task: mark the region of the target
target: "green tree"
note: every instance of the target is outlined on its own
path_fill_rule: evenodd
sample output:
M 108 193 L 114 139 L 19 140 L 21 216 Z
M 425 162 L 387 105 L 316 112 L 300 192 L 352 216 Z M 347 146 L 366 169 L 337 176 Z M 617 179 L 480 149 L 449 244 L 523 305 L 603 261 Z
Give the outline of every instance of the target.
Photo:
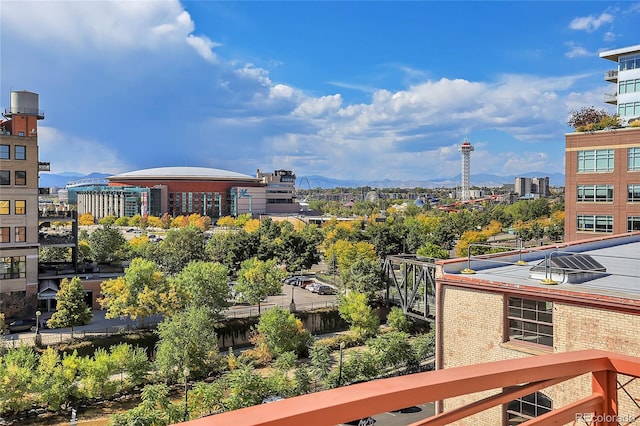
M 229 305 L 230 291 L 228 282 L 229 271 L 227 267 L 219 263 L 213 263 L 201 261 L 192 261 L 176 276 L 175 281 L 176 286 L 179 293 L 184 294 L 187 300 L 187 305 L 207 307 L 213 316 L 217 317 L 223 309 Z
M 326 381 L 331 370 L 331 350 L 328 345 L 317 342 L 310 347 L 311 370 L 315 378 L 326 385 Z
M 160 243 L 156 259 L 162 270 L 171 275 L 177 274 L 191 261 L 205 260 L 205 251 L 204 232 L 199 228 L 195 226 L 186 226 L 188 227 L 177 229 L 170 229 L 167 233 L 166 238 Z
M 120 250 L 124 247 L 126 240 L 119 229 L 111 226 L 112 225 L 105 225 L 90 234 L 89 239 L 89 243 L 94 259 L 98 262 L 110 262 L 116 259 Z
M 391 327 L 393 330 L 401 332 L 409 332 L 411 328 L 412 324 L 405 314 L 401 308 L 397 307 L 393 307 L 387 316 L 387 325 Z
M 299 355 L 307 352 L 309 347 L 313 340 L 311 334 L 303 328 L 302 322 L 286 309 L 278 307 L 274 307 L 261 315 L 259 322 L 256 330 L 264 336 L 264 340 L 270 352 L 276 357 L 278 357 L 288 352 L 293 351 Z
M 309 268 L 320 261 L 320 254 L 318 248 L 319 243 L 322 241 L 322 234 L 315 225 L 307 225 L 300 232 L 294 231 L 283 233 L 279 250 L 281 261 L 286 265 L 288 272 L 294 272 Z
M 74 389 L 73 382 L 73 376 L 66 374 L 59 352 L 55 350 L 51 347 L 47 347 L 38 359 L 37 377 L 34 381 L 33 386 L 39 402 L 44 406 L 51 410 L 56 411 L 62 408 L 63 405 L 68 402 L 73 394 Z
M 31 406 L 31 402 L 28 396 L 37 366 L 37 356 L 31 347 L 25 345 L 9 351 L 0 358 L 0 393 L 3 396 L 0 399 L 0 413 L 4 413 L 11 412 L 15 413 L 25 410 Z
M 349 290 L 365 294 L 369 302 L 374 300 L 378 297 L 378 292 L 384 288 L 382 268 L 377 259 L 363 258 L 357 258 L 350 266 L 349 268 L 343 271 L 342 278 L 343 285 Z
M 416 253 L 419 256 L 431 258 L 442 259 L 448 259 L 449 255 L 448 251 L 434 243 L 428 242 L 419 248 Z
M 366 338 L 375 335 L 379 326 L 379 318 L 368 304 L 366 294 L 354 292 L 350 292 L 346 296 L 339 297 L 339 314 L 350 326 L 351 331 L 360 338 Z
M 412 365 L 416 363 L 407 334 L 399 331 L 393 331 L 391 332 L 382 334 L 374 338 L 367 341 L 367 347 L 372 358 L 374 359 L 379 371 L 389 370 L 393 372 L 399 369 Z
M 106 310 L 106 318 L 117 318 L 123 316 L 127 316 L 133 319 L 146 317 L 158 313 L 172 313 L 176 308 L 175 300 L 171 298 L 168 284 L 163 274 L 155 263 L 147 260 L 137 258 L 132 260 L 131 265 L 124 271 L 126 275 L 105 281 L 101 285 L 102 297 L 99 301 Z
M 171 317 L 167 318 L 158 325 L 159 340 L 156 347 L 156 357 L 155 364 L 157 369 L 162 376 L 171 379 L 175 379 L 182 376 L 182 372 L 186 368 L 190 369 L 192 377 L 202 377 L 213 369 L 218 353 L 218 340 L 215 330 L 215 323 L 207 307 L 190 306 L 185 311 L 177 313 Z
M 62 280 L 60 288 L 57 294 L 57 309 L 46 324 L 51 328 L 63 328 L 70 327 L 72 336 L 73 336 L 73 327 L 88 324 L 93 316 L 91 310 L 87 305 L 85 301 L 85 292 L 79 277 L 75 277 L 70 280 L 66 278 Z
M 71 262 L 71 249 L 68 247 L 44 246 L 39 246 L 39 257 L 38 261 L 43 263 L 56 262 Z
M 172 402 L 169 387 L 165 384 L 145 385 L 141 396 L 142 402 L 134 408 L 123 413 L 119 413 L 110 417 L 109 422 L 110 426 L 135 426 L 139 425 L 150 426 L 166 426 L 184 421 L 184 409 L 181 404 Z
M 275 258 L 267 261 L 261 261 L 256 258 L 252 258 L 243 262 L 240 270 L 238 273 L 238 279 L 235 290 L 243 295 L 246 301 L 251 304 L 258 304 L 258 312 L 261 313 L 261 302 L 263 298 L 270 295 L 277 294 L 281 288 L 281 280 L 287 276 L 286 272 L 278 267 Z

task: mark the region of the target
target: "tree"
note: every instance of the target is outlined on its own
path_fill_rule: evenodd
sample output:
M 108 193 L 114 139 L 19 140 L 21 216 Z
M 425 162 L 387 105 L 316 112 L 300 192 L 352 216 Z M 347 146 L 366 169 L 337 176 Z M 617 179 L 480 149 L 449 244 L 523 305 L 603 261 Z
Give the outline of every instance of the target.
M 158 332 L 159 340 L 156 346 L 156 357 L 155 364 L 157 369 L 163 377 L 174 379 L 181 377 L 186 367 L 191 371 L 190 375 L 196 377 L 205 376 L 215 364 L 215 360 L 218 353 L 218 338 L 215 331 L 215 322 L 208 309 L 201 306 L 190 306 L 185 311 L 177 313 L 171 317 L 167 318 L 158 325 Z
M 120 230 L 110 225 L 105 225 L 90 234 L 89 239 L 89 244 L 95 260 L 98 262 L 110 262 L 117 258 L 119 250 L 122 250 L 126 243 L 126 240 Z
M 117 318 L 123 316 L 127 316 L 133 319 L 144 317 L 161 312 L 170 313 L 177 308 L 174 300 L 170 298 L 170 290 L 167 282 L 163 274 L 155 263 L 144 259 L 136 258 L 125 271 L 126 275 L 105 281 L 101 285 L 101 291 L 103 296 L 99 301 L 103 308 L 107 309 L 106 318 Z
M 397 307 L 393 307 L 387 316 L 387 325 L 391 327 L 393 330 L 401 332 L 409 332 L 412 324 L 410 320 L 409 321 L 401 308 Z
M 381 335 L 367 341 L 367 346 L 371 355 L 378 367 L 378 371 L 382 372 L 390 368 L 393 371 L 416 363 L 414 353 L 411 349 L 407 333 L 397 331 L 393 331 Z
M 94 216 L 90 213 L 83 213 L 85 214 L 81 214 L 78 218 L 78 224 L 82 226 L 87 226 L 94 225 L 95 221 Z
M 68 247 L 46 246 L 39 246 L 39 262 L 47 263 L 52 262 L 71 262 L 71 249 Z
M 166 237 L 160 244 L 157 255 L 157 259 L 158 263 L 163 270 L 169 274 L 178 274 L 190 261 L 205 260 L 205 249 L 204 234 L 202 230 L 195 226 L 187 226 L 189 227 L 178 229 L 172 229 L 168 231 Z
M 418 256 L 430 258 L 443 259 L 448 259 L 449 255 L 448 251 L 434 243 L 428 242 L 423 246 L 418 249 L 416 253 Z
M 350 329 L 360 338 L 364 338 L 372 336 L 377 332 L 379 325 L 379 318 L 367 303 L 367 295 L 355 292 L 351 292 L 344 296 L 340 297 L 339 302 L 339 314 L 346 322 L 350 324 Z
M 342 272 L 342 282 L 345 288 L 349 290 L 365 294 L 370 302 L 377 298 L 378 292 L 384 288 L 383 274 L 381 265 L 376 259 L 362 258 L 357 258 L 351 266 Z
M 243 262 L 238 273 L 238 280 L 234 290 L 242 294 L 246 301 L 251 304 L 258 304 L 258 312 L 261 313 L 261 302 L 263 298 L 270 295 L 277 294 L 281 288 L 281 280 L 285 278 L 288 274 L 277 266 L 275 259 L 264 261 L 258 260 L 256 257 Z
M 592 106 L 590 107 L 582 107 L 580 110 L 571 110 L 567 124 L 578 131 L 601 130 L 607 127 L 619 127 L 619 122 L 616 116 L 609 115 L 605 109 L 597 110 Z
M 313 340 L 311 334 L 303 328 L 302 322 L 286 309 L 275 307 L 261 315 L 259 322 L 256 330 L 264 336 L 264 340 L 270 352 L 276 357 L 288 352 L 293 351 L 300 355 L 308 351 L 309 346 Z
M 230 291 L 228 281 L 229 271 L 227 267 L 219 263 L 213 263 L 201 261 L 192 261 L 175 277 L 175 284 L 178 292 L 186 297 L 186 304 L 192 306 L 202 306 L 208 308 L 214 317 L 218 316 L 221 310 L 229 305 Z
M 318 245 L 322 239 L 322 235 L 315 225 L 308 225 L 300 232 L 294 231 L 282 233 L 279 251 L 281 261 L 286 264 L 288 272 L 294 272 L 309 268 L 320 261 L 320 255 L 318 249 Z
M 70 280 L 66 278 L 62 280 L 60 288 L 57 294 L 57 309 L 46 324 L 51 328 L 63 328 L 70 327 L 72 336 L 74 326 L 84 325 L 89 323 L 93 315 L 90 309 L 85 302 L 85 292 L 79 277 L 75 277 Z
M 172 402 L 170 396 L 170 392 L 169 387 L 165 384 L 145 385 L 141 396 L 142 402 L 134 408 L 124 413 L 118 413 L 113 415 L 109 421 L 109 425 L 114 426 L 148 425 L 159 426 L 166 426 L 184 421 L 184 410 L 181 404 Z

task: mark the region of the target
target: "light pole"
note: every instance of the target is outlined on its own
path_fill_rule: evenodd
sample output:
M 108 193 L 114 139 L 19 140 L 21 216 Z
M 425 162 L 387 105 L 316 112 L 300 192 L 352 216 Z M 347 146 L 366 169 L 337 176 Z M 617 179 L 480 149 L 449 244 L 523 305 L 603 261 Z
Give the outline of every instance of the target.
M 35 312 L 36 318 L 36 335 L 40 334 L 39 333 L 40 322 L 40 318 L 41 314 L 42 314 L 40 310 L 39 310 Z
M 291 283 L 292 293 L 291 298 L 291 302 L 289 308 L 290 312 L 294 312 L 296 309 L 295 301 L 294 300 L 294 293 L 295 287 L 294 283 Z
M 343 356 L 343 350 L 345 346 L 345 342 L 341 342 L 340 345 L 339 364 L 339 372 L 338 383 L 338 387 L 340 387 L 342 383 L 342 376 Z
M 189 417 L 188 408 L 188 377 L 190 373 L 190 371 L 188 367 L 184 367 L 183 371 L 184 379 L 184 387 L 185 399 L 185 403 L 184 422 L 188 421 Z

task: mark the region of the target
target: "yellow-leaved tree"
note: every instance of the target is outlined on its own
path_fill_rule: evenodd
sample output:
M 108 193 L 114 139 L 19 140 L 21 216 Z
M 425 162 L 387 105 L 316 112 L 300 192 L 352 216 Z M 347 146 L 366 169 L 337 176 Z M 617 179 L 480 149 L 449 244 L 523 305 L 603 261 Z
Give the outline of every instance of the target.
M 78 221 L 79 225 L 86 226 L 94 225 L 95 221 L 94 216 L 90 213 L 83 213 L 85 214 L 81 214 L 78 218 Z

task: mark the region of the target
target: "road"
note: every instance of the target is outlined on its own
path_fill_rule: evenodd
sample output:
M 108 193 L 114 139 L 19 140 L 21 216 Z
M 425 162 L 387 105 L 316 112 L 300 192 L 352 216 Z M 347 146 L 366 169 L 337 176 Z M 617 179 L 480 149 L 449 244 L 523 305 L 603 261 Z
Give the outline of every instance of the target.
M 408 407 L 398 411 L 381 413 L 373 416 L 371 416 L 375 421 L 374 426 L 405 426 L 424 419 L 433 416 L 435 412 L 435 403 L 428 403 L 416 406 Z

